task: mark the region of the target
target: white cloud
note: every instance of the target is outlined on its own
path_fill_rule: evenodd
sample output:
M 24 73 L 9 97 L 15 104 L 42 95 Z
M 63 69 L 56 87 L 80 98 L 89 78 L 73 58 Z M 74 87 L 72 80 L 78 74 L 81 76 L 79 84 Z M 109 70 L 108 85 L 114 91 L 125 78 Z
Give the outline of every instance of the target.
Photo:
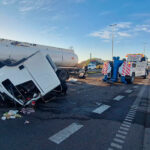
M 17 2 L 17 0 L 2 0 L 2 4 L 4 5 L 8 5 L 13 4 Z
M 78 3 L 82 3 L 86 1 L 87 0 L 72 0 L 72 2 Z M 67 0 L 69 1 L 71 0 Z
M 90 36 L 102 38 L 101 39 L 107 40 L 110 39 L 111 35 L 111 32 L 106 30 L 102 31 L 97 31 L 90 34 Z
M 139 31 L 150 32 L 150 25 L 136 25 L 134 30 L 137 31 Z
M 130 37 L 131 35 L 129 32 L 130 27 L 131 29 L 131 24 L 133 23 L 129 22 L 121 22 L 119 23 L 115 26 L 115 28 L 114 33 L 115 37 Z M 107 27 L 101 30 L 97 31 L 91 33 L 90 36 L 94 37 L 98 37 L 103 40 L 107 40 L 111 39 L 112 35 L 112 31 L 111 27 Z
M 104 12 L 100 12 L 99 15 L 102 16 L 108 15 L 112 13 L 109 11 L 102 11 Z
M 2 4 L 4 5 L 8 5 L 15 4 L 17 5 L 18 9 L 22 14 L 22 12 L 26 13 L 24 12 L 29 12 L 33 10 L 38 10 L 40 7 L 40 10 L 45 10 L 49 11 L 53 9 L 51 8 L 54 8 L 55 5 L 58 0 L 2 0 Z
M 117 28 L 123 28 L 121 29 L 126 28 L 130 28 L 132 23 L 130 22 L 122 22 L 117 24 Z
M 59 28 L 56 26 L 46 26 L 42 28 L 40 32 L 42 34 L 53 33 Z
M 134 13 L 136 14 L 132 14 L 131 16 L 136 17 L 150 17 L 150 13 Z
M 34 7 L 30 6 L 28 7 L 22 7 L 18 10 L 21 12 L 26 12 L 30 11 L 34 9 Z
M 126 32 L 117 32 L 118 35 L 122 37 L 130 37 L 132 35 Z

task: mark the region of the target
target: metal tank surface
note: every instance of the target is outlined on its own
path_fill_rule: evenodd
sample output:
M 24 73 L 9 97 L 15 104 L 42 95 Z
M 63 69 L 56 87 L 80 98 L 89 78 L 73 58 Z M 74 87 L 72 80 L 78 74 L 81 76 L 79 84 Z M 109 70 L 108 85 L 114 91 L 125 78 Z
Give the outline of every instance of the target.
M 27 57 L 31 55 L 33 53 L 37 51 L 39 51 L 44 55 L 49 54 L 53 61 L 56 65 L 56 66 L 61 67 L 75 67 L 78 63 L 78 57 L 74 52 L 73 50 L 66 49 L 53 47 L 49 46 L 40 45 L 38 44 L 34 44 L 22 42 L 14 41 L 12 40 L 0 39 L 0 61 L 10 60 L 17 61 L 25 57 Z

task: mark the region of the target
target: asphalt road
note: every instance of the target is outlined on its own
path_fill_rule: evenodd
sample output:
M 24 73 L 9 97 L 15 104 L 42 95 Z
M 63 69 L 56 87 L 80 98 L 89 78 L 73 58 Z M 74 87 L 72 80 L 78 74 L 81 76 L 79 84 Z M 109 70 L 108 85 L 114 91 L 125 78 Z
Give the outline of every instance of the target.
M 25 115 L 19 119 L 0 121 L 0 150 L 72 150 L 115 150 L 119 149 L 124 150 L 149 150 L 150 148 L 150 107 L 150 80 L 141 78 L 137 79 L 133 85 L 126 85 L 119 83 L 111 85 L 101 82 L 102 76 L 100 75 L 91 75 L 85 80 L 80 80 L 77 82 L 68 82 L 69 87 L 67 96 L 63 97 L 57 97 L 52 101 L 45 104 L 39 103 L 36 108 L 36 112 L 29 115 Z M 8 108 L 5 106 L 0 106 L 0 117 L 5 112 L 13 108 Z M 28 124 L 23 124 L 27 119 L 30 123 Z

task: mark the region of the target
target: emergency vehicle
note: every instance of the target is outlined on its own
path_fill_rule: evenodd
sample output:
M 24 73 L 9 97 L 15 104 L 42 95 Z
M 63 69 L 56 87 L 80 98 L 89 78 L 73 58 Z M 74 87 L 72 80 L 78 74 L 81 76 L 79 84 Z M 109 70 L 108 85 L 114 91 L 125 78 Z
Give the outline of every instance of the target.
M 119 69 L 119 73 L 121 76 L 125 76 L 126 81 L 129 83 L 133 83 L 133 82 L 136 76 L 137 77 L 144 77 L 142 78 L 146 79 L 148 75 L 148 58 L 143 54 L 128 54 L 126 57 L 127 59 L 121 66 Z
M 108 81 L 117 82 L 119 77 L 121 77 L 121 81 L 124 83 L 133 83 L 136 76 L 137 77 L 142 77 L 146 79 L 146 78 L 148 75 L 148 58 L 143 54 L 129 54 L 125 57 L 128 59 L 120 60 L 119 61 L 119 57 L 114 57 L 114 61 L 112 62 L 107 62 L 105 63 L 102 71 L 104 75 L 104 81 Z

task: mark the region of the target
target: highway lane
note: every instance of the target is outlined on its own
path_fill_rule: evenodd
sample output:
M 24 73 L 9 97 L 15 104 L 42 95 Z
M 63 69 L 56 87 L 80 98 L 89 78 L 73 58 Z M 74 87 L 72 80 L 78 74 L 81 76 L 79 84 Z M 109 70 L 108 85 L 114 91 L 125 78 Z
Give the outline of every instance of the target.
M 36 150 L 50 149 L 57 150 L 77 150 L 83 150 L 87 149 L 92 150 L 109 149 L 107 150 L 118 149 L 131 149 L 142 150 L 144 143 L 145 149 L 149 145 L 146 141 L 149 136 L 148 132 L 145 133 L 145 126 L 148 130 L 150 117 L 148 115 L 147 110 L 149 103 L 149 79 L 144 80 L 142 79 L 137 79 L 136 85 L 125 85 L 119 84 L 107 86 L 99 82 L 94 82 L 91 80 L 84 83 L 70 84 L 70 92 L 66 98 L 58 97 L 56 100 L 46 104 L 40 104 L 36 111 L 36 113 L 29 116 L 25 116 L 21 119 L 16 120 L 0 121 L 0 145 L 3 150 L 11 149 L 14 150 L 31 150 L 29 149 Z M 31 123 L 27 125 L 23 125 L 25 120 L 29 120 Z M 6 109 L 2 109 L 1 114 Z M 147 137 L 144 137 L 146 133 Z

